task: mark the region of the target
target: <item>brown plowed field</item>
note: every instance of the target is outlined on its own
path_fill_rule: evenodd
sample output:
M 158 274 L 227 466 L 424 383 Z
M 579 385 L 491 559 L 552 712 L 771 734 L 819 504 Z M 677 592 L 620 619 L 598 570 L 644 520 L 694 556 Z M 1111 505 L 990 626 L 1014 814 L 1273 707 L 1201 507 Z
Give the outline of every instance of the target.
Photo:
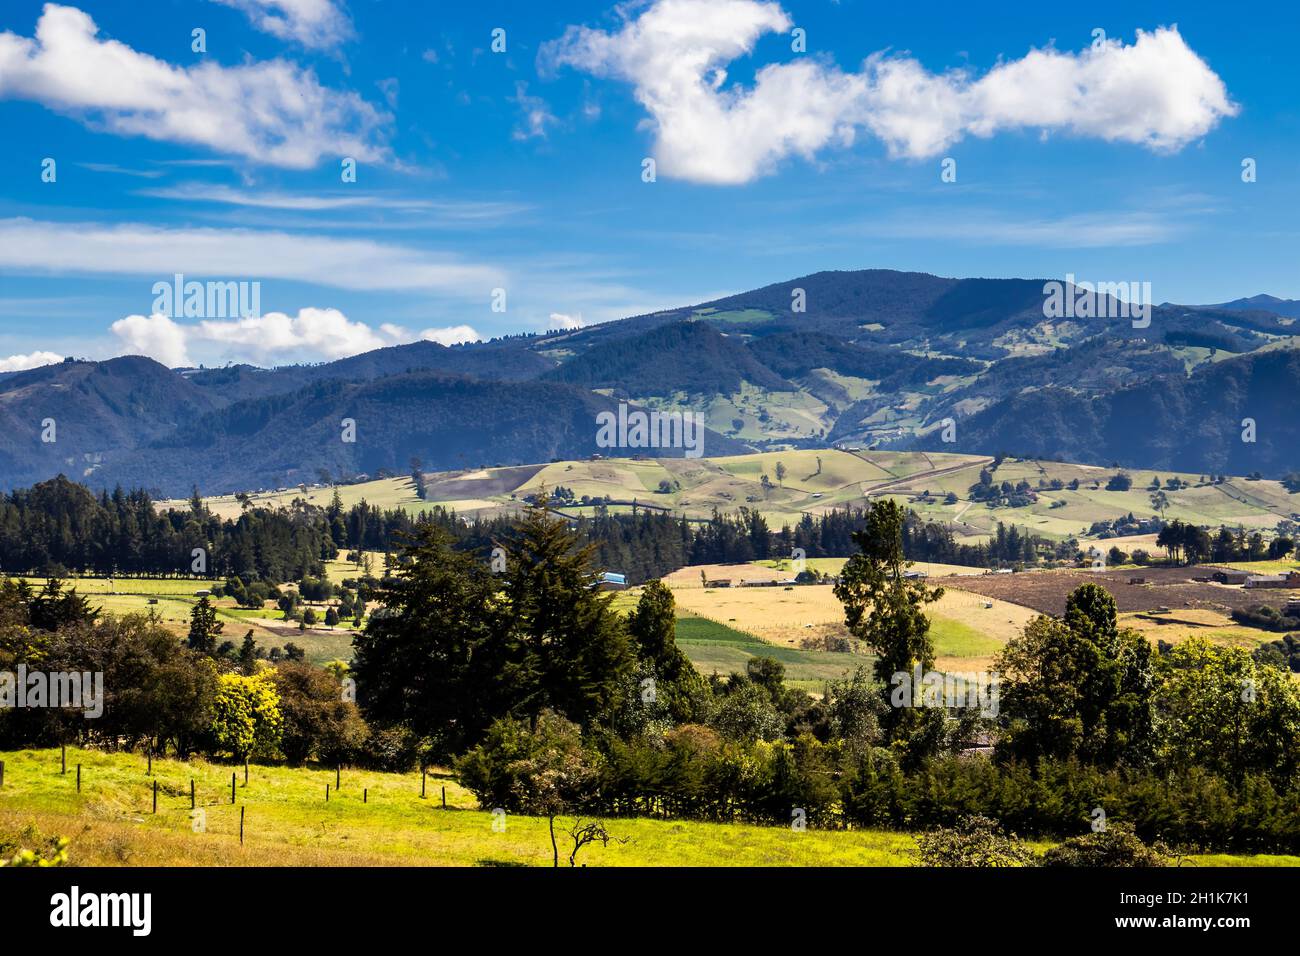
M 1239 586 L 1194 582 L 1191 577 L 1210 573 L 1206 567 L 1148 569 L 1141 571 L 1117 571 L 1055 570 L 931 579 L 931 583 L 958 588 L 1056 615 L 1063 614 L 1067 596 L 1082 583 L 1099 583 L 1114 596 L 1119 612 L 1150 611 L 1162 606 L 1172 608 L 1240 609 L 1265 605 L 1281 609 L 1289 600 L 1300 597 L 1300 592 L 1283 589 L 1245 589 Z M 1128 583 L 1131 577 L 1144 577 L 1147 584 L 1133 585 Z

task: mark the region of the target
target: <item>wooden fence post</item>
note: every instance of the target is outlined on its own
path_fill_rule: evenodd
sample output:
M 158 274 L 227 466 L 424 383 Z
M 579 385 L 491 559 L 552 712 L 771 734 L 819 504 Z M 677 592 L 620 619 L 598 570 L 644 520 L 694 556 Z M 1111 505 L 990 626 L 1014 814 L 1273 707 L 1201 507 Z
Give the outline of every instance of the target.
M 241 847 L 244 843 L 245 810 L 246 808 L 242 805 L 240 808 L 240 834 L 239 838 Z
M 3 786 L 4 774 L 4 761 L 0 760 L 0 788 L 4 787 Z
M 152 748 L 150 747 L 148 751 L 147 758 L 147 775 L 152 777 Z
M 446 789 L 444 784 L 441 789 L 441 797 L 442 807 L 445 811 L 446 807 Z
M 341 789 L 341 766 L 336 766 L 336 776 L 335 791 Z
M 246 788 L 249 781 L 249 766 L 248 761 L 245 761 L 244 770 L 244 784 Z
M 152 793 L 153 804 L 152 811 L 155 815 L 157 812 L 158 790 L 158 783 L 155 778 L 153 782 Z
M 422 781 L 421 779 L 421 799 L 425 799 L 426 795 L 426 787 L 427 771 L 421 766 Z
M 76 766 L 76 784 L 78 794 L 81 790 L 81 765 L 79 762 Z
M 325 786 L 325 802 L 329 802 L 330 792 L 330 785 L 327 783 Z
M 232 771 L 231 780 L 231 804 L 233 805 L 236 801 L 236 773 Z
M 66 745 L 61 745 L 61 774 L 66 775 L 67 771 L 66 762 Z
M 195 810 L 195 783 L 194 778 L 191 778 L 190 797 L 191 795 L 191 810 Z
M 368 788 L 363 788 L 363 804 L 368 802 Z M 4 763 L 0 762 L 0 785 L 2 785 L 3 779 L 3 764 Z

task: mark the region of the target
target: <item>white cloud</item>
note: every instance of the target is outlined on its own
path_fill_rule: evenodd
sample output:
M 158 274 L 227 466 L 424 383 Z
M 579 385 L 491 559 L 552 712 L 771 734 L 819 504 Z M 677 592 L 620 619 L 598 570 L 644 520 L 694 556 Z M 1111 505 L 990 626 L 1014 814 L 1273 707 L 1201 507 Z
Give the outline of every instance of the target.
M 794 155 L 810 159 L 828 145 L 851 145 L 861 129 L 883 140 L 891 156 L 917 159 L 935 156 L 967 136 L 987 137 L 1004 130 L 1037 129 L 1138 144 L 1154 150 L 1175 150 L 1210 131 L 1223 117 L 1237 114 L 1221 79 L 1187 45 L 1175 27 L 1139 32 L 1131 46 L 1114 39 L 1076 54 L 1047 48 L 996 66 L 977 79 L 965 69 L 933 74 L 912 57 L 872 54 L 859 72 L 846 72 L 826 60 L 804 56 L 758 68 L 751 88 L 727 84 L 726 65 L 752 51 L 761 35 L 789 32 L 793 22 L 778 4 L 761 0 L 659 0 L 614 32 L 571 26 L 560 39 L 544 44 L 538 59 L 545 69 L 566 66 L 632 83 L 635 96 L 651 116 L 659 173 L 714 185 L 746 183 L 772 171 L 781 160 Z
M 429 213 L 446 222 L 476 223 L 511 218 L 530 211 L 533 207 L 527 204 L 515 202 L 462 200 L 446 201 L 407 198 L 370 192 L 356 192 L 345 188 L 341 193 L 317 194 L 242 190 L 219 184 L 183 183 L 175 186 L 154 187 L 137 190 L 138 195 L 189 202 L 207 202 L 247 207 L 308 212 L 344 209 L 388 209 Z
M 480 340 L 481 336 L 468 325 L 426 329 L 416 332 L 386 322 L 377 328 L 349 319 L 337 309 L 306 307 L 293 316 L 278 311 L 246 318 L 204 320 L 191 324 L 182 324 L 165 315 L 131 315 L 115 322 L 110 328 L 120 343 L 120 354 L 145 354 L 170 367 L 193 366 L 196 356 L 219 363 L 231 361 L 267 365 L 309 361 L 330 361 L 385 347 L 425 340 L 447 345 Z
M 337 239 L 328 237 L 242 229 L 171 229 L 138 224 L 107 226 L 90 223 L 51 223 L 20 218 L 0 220 L 0 268 L 27 270 L 34 273 L 140 275 L 163 281 L 178 272 L 206 280 L 294 279 L 337 288 L 444 292 L 486 302 L 492 288 L 505 284 L 502 272 L 494 267 L 465 261 L 455 256 L 357 238 Z
M 154 169 L 148 170 L 141 170 L 124 167 L 115 164 L 83 162 L 78 164 L 83 168 L 96 172 L 123 175 L 137 178 L 156 179 L 164 175 L 163 171 Z
M 0 372 L 10 372 L 26 370 L 63 361 L 63 356 L 47 351 L 35 351 L 28 354 L 16 354 L 0 359 Z
M 522 81 L 516 81 L 516 95 L 511 100 L 518 106 L 520 114 L 520 122 L 515 128 L 512 135 L 515 140 L 522 141 L 533 138 L 546 139 L 548 128 L 558 124 L 558 120 L 551 111 L 547 103 L 541 98 L 527 93 L 529 83 Z
M 395 76 L 379 80 L 376 85 L 384 96 L 391 109 L 396 110 L 397 108 L 400 91 L 400 82 Z
M 182 367 L 191 365 L 187 344 L 187 330 L 167 316 L 155 314 L 151 316 L 135 315 L 128 316 L 113 323 L 110 331 L 124 344 L 120 354 L 131 354 L 146 355 L 169 367 Z
M 469 325 L 461 325 L 438 328 L 428 328 L 417 332 L 413 332 L 404 327 L 394 324 L 386 323 L 380 325 L 379 331 L 390 340 L 388 344 L 414 342 L 418 340 L 435 342 L 447 346 L 471 342 L 480 341 L 483 337 Z
M 35 38 L 0 32 L 0 98 L 27 99 L 112 133 L 199 146 L 277 166 L 304 169 L 314 167 L 325 157 L 350 157 L 365 161 L 388 161 L 389 151 L 380 138 L 391 118 L 353 93 L 324 88 L 312 72 L 285 61 L 250 62 L 226 68 L 210 59 L 184 69 L 137 51 L 119 41 L 98 38 L 99 29 L 89 15 L 72 7 L 47 4 L 36 26 Z
M 432 341 L 447 346 L 479 341 L 483 338 L 478 332 L 468 325 L 457 325 L 448 327 L 423 329 L 418 335 L 419 339 L 426 341 Z
M 888 239 L 955 240 L 978 244 L 1025 245 L 1043 248 L 1102 248 L 1149 245 L 1169 241 L 1185 231 L 1185 224 L 1164 211 L 1136 212 L 1117 210 L 1095 213 L 1010 219 L 996 213 L 955 213 L 947 210 L 943 215 L 935 215 L 932 210 L 911 210 L 906 214 L 884 219 L 878 218 L 838 230 L 855 235 Z
M 262 360 L 279 355 L 308 353 L 329 360 L 340 358 L 392 344 L 364 323 L 350 320 L 336 309 L 303 308 L 294 317 L 274 311 L 261 316 L 228 320 L 204 320 L 188 333 L 194 338 L 228 347 L 233 351 Z
M 248 16 L 254 27 L 281 39 L 294 41 L 309 49 L 326 50 L 335 48 L 355 36 L 350 19 L 332 0 L 212 0 L 219 4 L 239 10 Z
M 584 328 L 584 322 L 581 313 L 574 315 L 556 312 L 552 312 L 549 317 L 549 323 L 548 328 L 555 330 L 569 330 Z

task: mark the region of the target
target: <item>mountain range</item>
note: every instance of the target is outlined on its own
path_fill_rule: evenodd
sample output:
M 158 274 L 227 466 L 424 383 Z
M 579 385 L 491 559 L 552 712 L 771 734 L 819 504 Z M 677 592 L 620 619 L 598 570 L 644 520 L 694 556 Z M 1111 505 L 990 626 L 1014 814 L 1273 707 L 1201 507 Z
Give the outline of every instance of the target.
M 0 377 L 0 484 L 14 489 L 62 472 L 95 487 L 136 486 L 168 495 L 227 492 L 407 472 L 414 457 L 428 470 L 463 470 L 595 455 L 682 454 L 669 448 L 606 448 L 598 440 L 597 416 L 627 408 L 700 413 L 706 426 L 704 454 L 718 456 L 782 447 L 880 447 L 1053 458 L 1120 466 L 1281 477 L 1300 470 L 1300 302 L 1261 295 L 1207 306 L 1167 304 L 1152 306 L 1147 320 L 1047 317 L 1044 280 L 944 278 L 922 273 L 868 270 L 818 273 L 705 303 L 581 328 L 447 347 L 430 341 L 391 347 L 324 364 L 262 369 L 247 365 L 173 370 L 140 355 L 100 361 L 73 360 Z

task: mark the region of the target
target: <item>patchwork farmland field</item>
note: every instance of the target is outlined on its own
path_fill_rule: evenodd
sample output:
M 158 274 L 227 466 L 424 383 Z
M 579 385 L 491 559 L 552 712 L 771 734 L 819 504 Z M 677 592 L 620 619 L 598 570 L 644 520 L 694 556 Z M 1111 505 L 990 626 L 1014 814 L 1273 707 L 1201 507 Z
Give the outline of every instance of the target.
M 824 677 L 827 666 L 836 678 L 873 658 L 852 640 L 844 624 L 843 608 L 830 585 L 738 586 L 741 580 L 770 580 L 771 569 L 757 563 L 749 565 L 722 565 L 683 569 L 665 578 L 678 602 L 679 613 L 708 621 L 732 635 L 727 653 L 701 655 L 706 664 L 719 664 L 723 658 L 744 665 L 740 655 L 766 654 L 787 662 L 787 675 L 796 681 L 806 676 L 810 662 L 792 670 L 791 664 L 803 658 L 784 658 L 779 654 L 817 654 L 817 676 Z M 990 598 L 948 583 L 942 598 L 927 607 L 939 667 L 948 670 L 977 669 L 988 666 L 999 649 L 1035 616 L 1035 610 L 1006 600 Z M 729 578 L 735 583 L 730 588 L 704 587 L 698 575 L 703 570 L 708 579 Z M 699 651 L 684 644 L 683 648 L 694 662 Z M 679 640 L 689 633 L 679 621 Z M 826 647 L 849 648 L 828 653 Z M 965 581 L 969 578 L 951 578 L 944 581 Z

